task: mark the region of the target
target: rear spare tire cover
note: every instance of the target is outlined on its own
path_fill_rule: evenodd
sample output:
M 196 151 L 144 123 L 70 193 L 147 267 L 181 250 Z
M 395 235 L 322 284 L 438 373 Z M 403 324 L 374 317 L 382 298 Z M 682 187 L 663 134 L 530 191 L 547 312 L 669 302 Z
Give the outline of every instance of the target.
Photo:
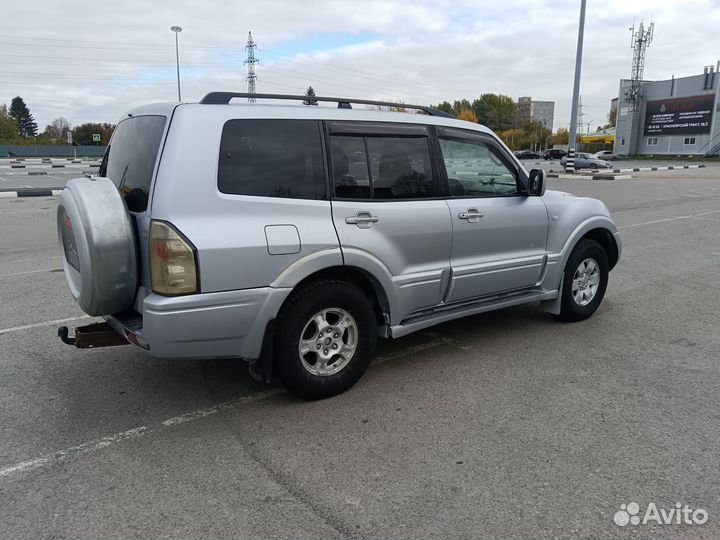
M 123 311 L 132 305 L 137 287 L 137 263 L 136 242 L 132 224 L 126 206 L 113 182 L 107 178 L 78 178 L 69 181 L 61 195 L 57 212 L 57 228 L 64 271 L 71 293 L 82 310 L 89 315 L 107 315 Z

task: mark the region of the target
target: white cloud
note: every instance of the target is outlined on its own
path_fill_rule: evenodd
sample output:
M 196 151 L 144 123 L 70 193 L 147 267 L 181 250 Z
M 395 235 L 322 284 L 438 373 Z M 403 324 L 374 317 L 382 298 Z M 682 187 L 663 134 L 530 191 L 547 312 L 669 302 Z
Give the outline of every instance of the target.
M 410 102 L 431 103 L 445 99 L 474 98 L 487 91 L 556 101 L 555 127 L 568 124 L 580 2 L 570 0 L 485 2 L 478 0 L 418 0 L 413 3 L 385 0 L 361 2 L 268 0 L 256 2 L 127 1 L 112 3 L 36 0 L 13 6 L 12 16 L 0 19 L 0 103 L 9 102 L 16 94 L 24 97 L 42 128 L 56 116 L 66 116 L 75 124 L 86 121 L 116 121 L 125 110 L 141 103 L 176 99 L 174 41 L 168 26 L 179 23 L 184 29 L 180 36 L 184 100 L 196 100 L 212 89 L 245 89 L 244 42 L 250 28 L 259 44 L 258 91 L 298 93 L 311 83 L 319 94 L 339 94 L 354 97 L 398 99 Z M 582 84 L 581 89 L 586 117 L 594 125 L 605 123 L 610 99 L 616 95 L 619 78 L 629 76 L 631 60 L 629 26 L 643 18 L 656 21 L 656 37 L 648 52 L 645 78 L 658 79 L 699 73 L 704 65 L 717 62 L 716 36 L 720 2 L 707 0 L 665 1 L 651 0 L 588 2 Z M 296 54 L 305 39 L 322 44 L 325 36 L 356 36 L 362 43 Z

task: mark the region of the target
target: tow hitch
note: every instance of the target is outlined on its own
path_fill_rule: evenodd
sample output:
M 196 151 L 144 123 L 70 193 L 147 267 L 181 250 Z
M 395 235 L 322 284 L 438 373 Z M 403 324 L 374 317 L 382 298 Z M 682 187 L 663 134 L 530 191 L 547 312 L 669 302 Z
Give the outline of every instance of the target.
M 78 348 L 93 348 L 126 345 L 130 343 L 123 337 L 119 334 L 106 322 L 102 322 L 75 328 L 75 337 L 69 337 L 69 329 L 65 326 L 58 327 L 58 335 L 65 344 L 72 345 Z

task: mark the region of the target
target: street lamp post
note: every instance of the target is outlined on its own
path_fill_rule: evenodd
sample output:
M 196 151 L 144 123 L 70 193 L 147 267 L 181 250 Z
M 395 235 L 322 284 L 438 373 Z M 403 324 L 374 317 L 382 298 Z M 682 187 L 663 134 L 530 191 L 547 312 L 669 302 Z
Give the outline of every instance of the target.
M 570 124 L 568 146 L 568 155 L 566 161 L 566 172 L 574 172 L 574 158 L 575 152 L 577 125 L 577 113 L 581 70 L 583 43 L 585 18 L 586 4 L 586 0 L 581 0 L 581 5 L 577 47 L 576 55 L 575 74 L 571 111 L 571 120 Z
M 170 28 L 175 34 L 176 50 L 176 61 L 177 79 L 178 97 L 178 101 L 181 102 L 180 76 L 179 69 L 179 54 L 178 37 L 178 33 L 182 31 L 182 27 L 175 25 Z

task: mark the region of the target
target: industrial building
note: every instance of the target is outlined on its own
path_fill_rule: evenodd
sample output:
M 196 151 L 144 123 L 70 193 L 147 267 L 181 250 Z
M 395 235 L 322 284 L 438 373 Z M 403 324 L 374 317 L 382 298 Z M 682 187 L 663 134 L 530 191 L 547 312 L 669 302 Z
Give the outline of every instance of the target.
M 614 151 L 619 155 L 717 155 L 720 150 L 720 123 L 717 118 L 720 107 L 719 93 L 720 83 L 719 61 L 717 66 L 707 66 L 702 74 L 659 81 L 639 81 L 639 91 L 633 96 L 633 81 L 626 79 L 620 80 Z
M 530 120 L 538 122 L 551 131 L 553 130 L 554 110 L 554 101 L 533 101 L 531 97 L 525 96 L 519 98 L 516 104 L 515 117 L 515 123 L 517 127 L 521 127 Z

